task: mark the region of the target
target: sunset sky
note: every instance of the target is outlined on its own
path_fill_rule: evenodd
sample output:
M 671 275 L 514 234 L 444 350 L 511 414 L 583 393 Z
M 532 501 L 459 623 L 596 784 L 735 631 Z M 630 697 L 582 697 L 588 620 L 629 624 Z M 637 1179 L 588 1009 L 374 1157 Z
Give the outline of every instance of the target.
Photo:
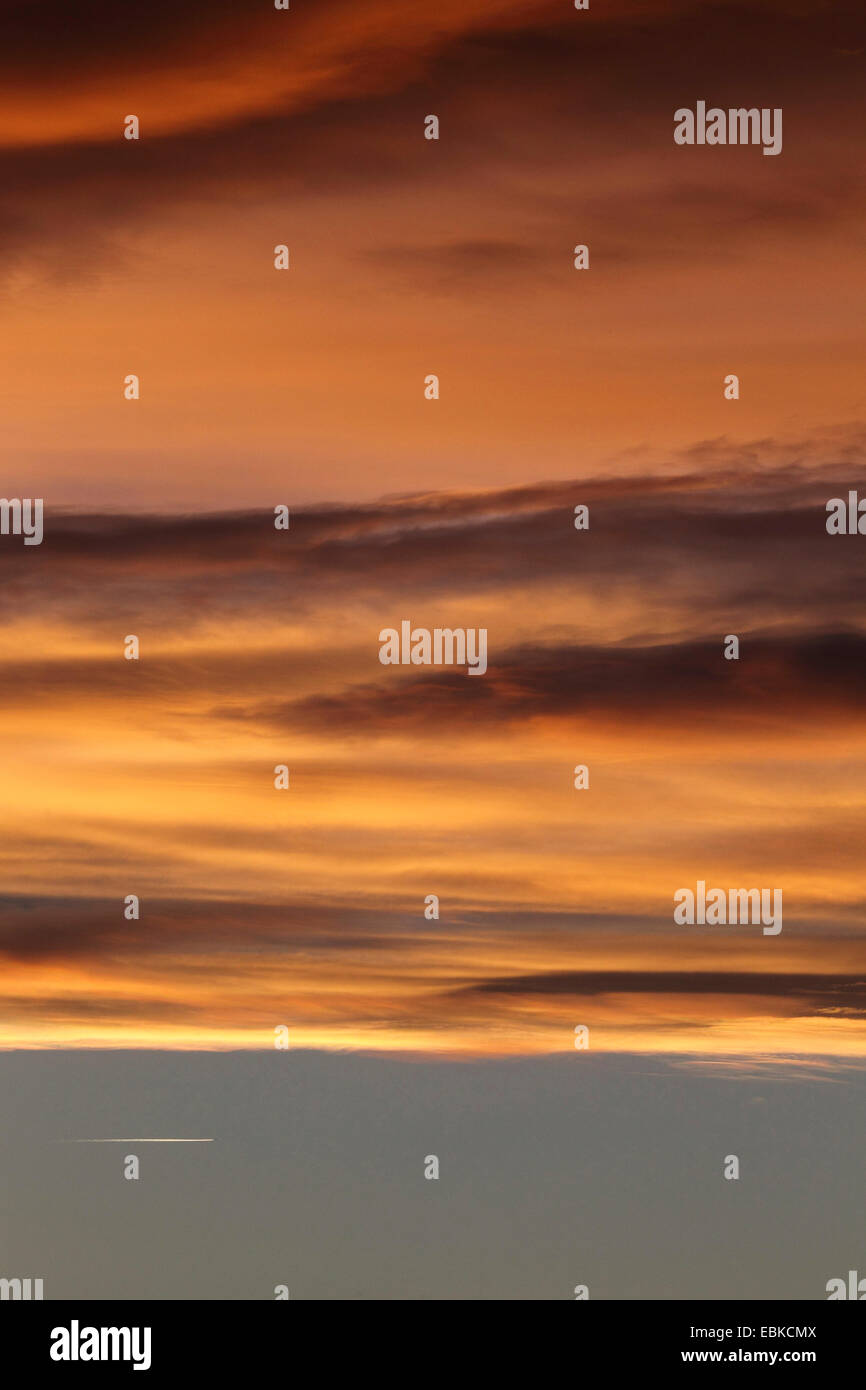
M 574 1025 L 589 1026 L 592 1051 L 754 1061 L 861 1060 L 866 1042 L 866 724 L 866 538 L 826 534 L 825 502 L 866 488 L 863 347 L 863 8 L 852 1 L 699 4 L 696 0 L 489 1 L 293 0 L 289 12 L 219 0 L 206 5 L 6 3 L 0 33 L 0 428 L 3 497 L 44 497 L 44 544 L 1 536 L 0 1048 L 267 1049 L 284 1023 L 295 1046 L 474 1059 L 574 1052 Z M 696 103 L 784 109 L 784 151 L 675 146 L 673 111 Z M 489 671 L 381 666 L 378 633 L 406 619 L 418 626 L 487 628 Z M 672 894 L 696 885 L 784 890 L 784 928 L 675 926 Z M 723 660 L 725 635 L 740 636 L 740 661 Z M 124 920 L 125 895 L 141 896 L 140 921 Z M 574 245 L 590 246 L 590 270 L 573 269 Z M 141 400 L 124 400 L 126 374 L 140 375 Z M 123 660 L 126 634 L 140 637 L 140 661 Z M 589 765 L 590 789 L 574 790 L 574 765 Z M 274 530 L 276 505 L 291 507 L 291 529 Z M 740 376 L 740 400 L 724 399 L 726 374 Z M 426 895 L 440 896 L 440 920 L 424 920 Z M 139 116 L 140 140 L 122 138 L 126 115 Z M 274 766 L 286 763 L 292 786 L 274 790 Z M 439 375 L 441 399 L 424 399 L 427 374 Z M 440 117 L 439 141 L 423 138 L 428 113 Z M 290 246 L 290 270 L 273 268 L 279 243 Z M 589 531 L 572 524 L 579 503 L 590 507 Z

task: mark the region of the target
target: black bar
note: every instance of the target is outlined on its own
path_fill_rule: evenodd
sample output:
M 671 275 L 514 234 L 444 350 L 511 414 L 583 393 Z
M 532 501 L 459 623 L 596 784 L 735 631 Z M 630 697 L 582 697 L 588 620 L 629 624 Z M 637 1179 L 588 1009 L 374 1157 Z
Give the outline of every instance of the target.
M 499 1315 L 473 1301 L 462 1311 L 427 1311 L 419 1323 L 402 1304 L 399 1323 L 366 1307 L 362 1314 L 341 1304 L 315 1308 L 301 1299 L 270 1303 L 201 1301 L 5 1303 L 0 1308 L 0 1324 L 7 1367 L 11 1358 L 20 1364 L 19 1376 L 49 1372 L 55 1377 L 105 1372 L 134 1375 L 135 1360 L 151 1378 L 184 1371 L 224 1377 L 233 1373 L 284 1371 L 293 1378 L 331 1374 L 343 1351 L 354 1370 L 372 1369 L 379 1357 L 391 1365 L 402 1363 L 399 1379 L 413 1381 L 420 1369 L 426 1380 L 439 1363 L 450 1382 L 464 1360 L 457 1347 L 469 1343 L 470 1355 L 514 1371 L 513 1355 L 522 1352 L 547 1362 L 557 1347 L 539 1349 L 536 1341 L 538 1311 L 529 1319 L 510 1310 L 506 1327 L 496 1326 Z M 591 1362 L 596 1372 L 689 1370 L 714 1365 L 724 1369 L 805 1367 L 822 1376 L 858 1367 L 865 1323 L 860 1313 L 837 1302 L 631 1302 L 576 1302 L 548 1325 L 575 1376 Z M 93 1338 L 92 1329 L 129 1329 L 117 1339 L 117 1348 L 128 1360 L 55 1360 L 50 1351 L 103 1351 L 102 1337 Z M 109 1335 L 103 1347 L 108 1358 L 115 1347 Z M 316 1364 L 304 1373 L 301 1368 L 311 1353 Z M 548 1380 L 539 1363 L 532 1379 Z

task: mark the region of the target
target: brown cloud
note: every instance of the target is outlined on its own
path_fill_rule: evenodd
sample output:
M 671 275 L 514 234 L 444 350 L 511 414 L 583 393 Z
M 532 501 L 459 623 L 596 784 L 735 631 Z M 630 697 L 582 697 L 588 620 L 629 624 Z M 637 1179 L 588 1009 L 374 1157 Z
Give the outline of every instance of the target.
M 516 996 L 564 996 L 577 999 L 610 994 L 639 994 L 671 996 L 714 995 L 756 996 L 765 999 L 788 999 L 815 1015 L 832 1014 L 866 1018 L 866 979 L 863 975 L 801 974 L 760 972 L 682 971 L 661 970 L 655 971 L 606 970 L 602 971 L 575 971 L 501 978 L 476 982 L 457 993 L 466 994 Z
M 305 727 L 364 737 L 373 732 L 394 734 L 424 728 L 509 724 L 535 719 L 587 716 L 606 724 L 639 716 L 646 724 L 671 726 L 686 716 L 692 721 L 732 721 L 741 732 L 745 725 L 766 726 L 782 716 L 806 722 L 825 714 L 859 721 L 866 692 L 866 636 L 845 633 L 812 635 L 792 640 L 743 635 L 740 662 L 727 662 L 722 655 L 722 633 L 716 641 L 618 649 L 583 646 L 526 648 L 489 654 L 490 667 L 484 679 L 469 680 L 464 669 L 438 669 L 377 685 L 355 686 L 338 695 L 321 694 L 282 706 L 262 705 L 235 717 L 251 718 L 274 728 Z
M 212 206 L 315 193 L 336 198 L 382 185 L 435 187 L 442 198 L 469 179 L 495 230 L 429 247 L 364 245 L 359 251 L 397 274 L 410 261 L 417 289 L 450 293 L 456 278 L 485 286 L 510 263 L 512 282 L 556 272 L 561 242 L 576 227 L 598 246 L 598 268 L 712 257 L 714 266 L 760 241 L 857 218 L 864 198 L 860 181 L 842 177 L 846 155 L 834 133 L 859 111 L 858 66 L 839 55 L 862 31 L 862 9 L 852 1 L 821 16 L 822 43 L 816 43 L 814 11 L 807 5 L 670 5 L 622 3 L 580 16 L 556 3 L 446 1 L 430 16 L 381 0 L 358 9 L 333 0 L 280 13 L 266 7 L 242 14 L 221 0 L 202 16 L 184 6 L 137 6 L 128 13 L 102 0 L 74 9 L 55 0 L 48 7 L 13 6 L 0 62 L 0 237 L 7 267 L 27 263 L 60 282 L 122 263 L 124 233 L 166 208 L 203 200 Z M 785 107 L 785 178 L 770 178 L 767 160 L 741 159 L 742 151 L 715 151 L 711 170 L 671 145 L 672 111 L 702 95 L 719 103 Z M 434 106 L 447 123 L 440 148 L 424 148 L 420 121 Z M 143 120 L 141 141 L 121 139 L 123 117 L 131 110 Z M 637 157 L 654 168 L 651 180 L 616 176 Z M 534 186 L 531 219 L 521 213 L 525 185 Z M 507 238 L 498 220 L 503 204 L 513 212 Z M 65 36 L 61 45 L 43 43 L 51 31 Z M 476 97 L 481 73 L 486 100 Z
M 327 594 L 332 600 L 349 581 L 354 594 L 378 600 L 396 590 L 417 595 L 571 581 L 577 586 L 641 584 L 672 592 L 688 585 L 689 600 L 698 587 L 711 584 L 735 610 L 759 598 L 805 615 L 832 612 L 834 619 L 855 618 L 858 595 L 856 571 L 845 541 L 826 536 L 826 501 L 864 483 L 864 435 L 860 426 L 834 440 L 789 444 L 793 462 L 779 463 L 785 447 L 772 441 L 738 445 L 717 440 L 684 454 L 678 474 L 569 479 L 507 489 L 413 495 L 357 506 L 293 508 L 290 532 L 275 531 L 272 511 L 192 515 L 78 515 L 46 506 L 45 539 L 38 549 L 7 539 L 0 548 L 0 570 L 7 604 L 71 604 L 86 589 L 89 602 L 104 602 L 92 589 L 111 578 L 114 608 L 158 597 L 172 607 L 192 589 L 208 604 L 240 608 L 268 602 L 268 588 L 278 576 L 282 587 L 270 593 L 287 611 Z M 572 512 L 579 501 L 591 508 L 590 530 L 576 534 Z M 821 461 L 828 450 L 839 457 Z

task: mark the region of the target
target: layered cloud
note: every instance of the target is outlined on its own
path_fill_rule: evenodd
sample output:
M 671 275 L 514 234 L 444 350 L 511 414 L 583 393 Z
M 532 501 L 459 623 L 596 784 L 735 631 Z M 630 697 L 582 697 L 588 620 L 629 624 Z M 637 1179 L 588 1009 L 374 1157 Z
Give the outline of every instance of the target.
M 776 1057 L 862 1054 L 864 675 L 861 538 L 827 536 L 825 502 L 865 486 L 861 343 L 862 182 L 852 176 L 864 41 L 861 9 L 766 0 L 750 6 L 620 0 L 582 12 L 562 3 L 292 0 L 292 7 L 68 4 L 6 5 L 0 60 L 0 252 L 3 496 L 45 499 L 45 542 L 34 548 L 9 535 L 0 542 L 0 723 L 4 737 L 0 1045 L 268 1047 L 281 1023 L 304 1045 L 485 1054 L 573 1050 L 575 1024 L 590 1027 L 594 1049 Z M 672 113 L 697 101 L 784 109 L 784 151 L 674 146 Z M 697 883 L 784 889 L 785 929 L 677 927 L 671 895 Z M 379 633 L 404 622 L 488 630 L 487 674 L 379 663 Z M 126 115 L 139 116 L 140 140 L 122 138 Z M 427 113 L 440 117 L 440 140 L 424 140 Z M 140 400 L 123 399 L 127 374 L 140 377 Z M 140 638 L 140 661 L 123 660 L 127 635 Z M 740 661 L 724 660 L 727 635 L 740 637 Z M 590 269 L 574 269 L 576 244 L 589 246 Z M 273 528 L 278 505 L 291 508 L 290 530 Z M 274 768 L 286 764 L 291 789 L 275 791 Z M 589 530 L 574 530 L 575 506 L 589 507 Z M 727 374 L 739 375 L 740 399 L 724 398 Z M 286 244 L 291 268 L 275 270 L 274 247 Z M 439 376 L 439 400 L 424 399 L 427 374 Z M 574 789 L 576 766 L 589 767 L 589 790 Z
M 3 1041 L 27 1045 L 269 1046 L 273 1027 L 286 1022 L 304 1044 L 473 1053 L 567 1050 L 578 1022 L 592 1028 L 593 1047 L 684 1052 L 856 1053 L 862 1045 L 864 642 L 857 538 L 827 535 L 825 503 L 862 477 L 859 429 L 793 441 L 704 444 L 637 472 L 497 489 L 411 495 L 352 505 L 297 507 L 285 532 L 267 511 L 182 515 L 50 512 L 42 547 L 3 546 L 2 714 L 8 738 L 0 948 L 7 965 Z M 481 680 L 451 668 L 382 667 L 379 630 L 401 622 L 489 628 L 489 670 Z M 700 879 L 717 886 L 784 890 L 784 931 L 770 940 L 757 927 L 685 928 L 673 924 L 673 892 Z M 127 920 L 122 905 L 131 892 L 141 899 L 141 918 Z M 128 633 L 142 642 L 139 662 L 122 658 Z M 274 790 L 274 768 L 289 765 L 290 790 Z M 740 636 L 740 661 L 724 660 L 727 635 Z M 589 767 L 590 789 L 574 790 L 575 765 Z M 574 530 L 576 504 L 589 506 L 589 530 Z M 424 918 L 427 895 L 440 897 L 440 918 Z

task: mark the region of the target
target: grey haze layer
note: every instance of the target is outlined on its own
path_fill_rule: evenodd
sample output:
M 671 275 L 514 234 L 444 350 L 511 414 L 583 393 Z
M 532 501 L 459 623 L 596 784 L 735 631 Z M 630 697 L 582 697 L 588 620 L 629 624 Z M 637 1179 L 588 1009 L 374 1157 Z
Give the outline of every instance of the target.
M 292 1299 L 567 1299 L 584 1283 L 593 1299 L 825 1299 L 827 1279 L 864 1266 L 862 1158 L 866 1136 L 866 1078 L 863 1067 L 817 1061 L 800 1072 L 780 1066 L 720 1077 L 695 1060 L 577 1052 L 553 1058 L 459 1063 L 306 1052 L 255 1053 L 0 1052 L 0 1101 L 6 1121 L 0 1143 L 0 1274 L 44 1278 L 46 1299 L 273 1299 L 276 1285 L 287 1284 Z M 212 1144 L 80 1144 L 57 1140 L 145 1137 L 214 1137 Z M 140 1181 L 121 1177 L 126 1152 L 140 1155 Z M 740 1181 L 725 1181 L 722 1166 L 730 1153 L 740 1159 Z M 425 1157 L 436 1154 L 441 1179 L 424 1180 Z

